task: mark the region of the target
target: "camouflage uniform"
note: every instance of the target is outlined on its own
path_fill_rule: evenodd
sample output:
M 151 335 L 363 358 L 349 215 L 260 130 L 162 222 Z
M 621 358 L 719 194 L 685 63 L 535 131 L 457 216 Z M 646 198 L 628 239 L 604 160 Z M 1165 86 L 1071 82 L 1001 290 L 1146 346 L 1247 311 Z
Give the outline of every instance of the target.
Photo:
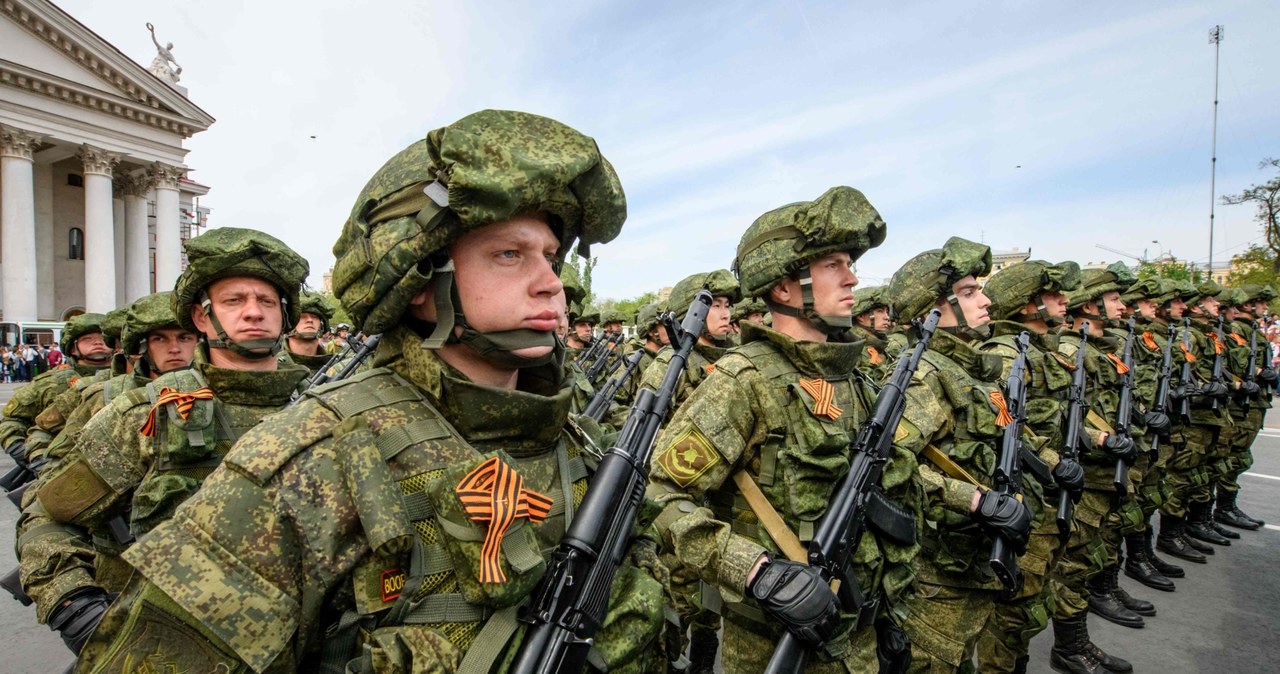
M 840 476 L 849 469 L 850 445 L 875 395 L 854 369 L 861 343 L 802 341 L 748 320 L 742 324 L 742 345 L 729 351 L 703 375 L 692 371 L 688 397 L 656 443 L 649 494 L 665 506 L 656 523 L 671 551 L 672 593 L 678 612 L 687 617 L 699 609 L 722 610 L 724 621 L 723 667 L 726 672 L 762 672 L 783 629 L 747 591 L 747 575 L 763 553 L 780 551 L 742 495 L 735 479 L 754 481 L 798 539 L 808 542 Z M 812 258 L 847 250 L 853 258 L 884 240 L 885 224 L 864 197 L 850 187 L 833 188 L 816 201 L 792 204 L 762 215 L 744 234 L 735 263 L 746 295 L 762 297 L 790 271 L 807 267 Z M 846 619 L 837 634 L 811 659 L 806 672 L 877 671 L 875 630 Z M 862 594 L 877 601 L 885 584 L 897 593 L 910 579 L 906 572 L 887 580 L 880 571 L 886 554 L 905 565 L 916 552 L 911 545 L 885 552 L 871 533 L 863 534 L 852 570 Z M 909 480 L 913 463 L 888 465 L 882 482 L 901 489 Z M 804 229 L 771 238 L 791 222 L 802 222 Z M 690 291 L 679 297 L 673 292 L 670 307 L 674 310 Z M 647 371 L 646 381 L 661 381 L 652 377 L 658 366 Z M 713 287 L 713 295 L 728 294 Z
M 333 310 L 328 301 L 322 294 L 312 291 L 303 291 L 300 296 L 300 313 L 310 313 L 319 317 L 322 322 L 320 330 L 310 339 L 316 339 L 326 331 L 333 314 Z M 328 353 L 323 349 L 319 349 L 315 355 L 296 353 L 290 348 L 286 354 L 283 350 L 279 357 L 281 364 L 290 361 L 306 368 L 312 376 L 332 359 L 332 354 Z M 296 331 L 292 331 L 289 336 L 297 336 Z
M 1256 529 L 1261 526 L 1260 521 L 1243 514 L 1235 504 L 1239 489 L 1238 476 L 1253 465 L 1251 446 L 1262 427 L 1266 412 L 1270 408 L 1275 374 L 1269 361 L 1266 334 L 1257 328 L 1255 317 L 1246 312 L 1228 324 L 1229 338 L 1230 368 L 1242 381 L 1259 381 L 1260 393 L 1250 397 L 1235 396 L 1230 407 L 1237 424 L 1237 432 L 1232 441 L 1229 453 L 1224 460 L 1216 483 L 1217 493 L 1215 520 L 1238 528 Z M 1276 292 L 1268 286 L 1248 285 L 1237 289 L 1234 304 L 1239 305 L 1254 301 L 1270 301 L 1276 298 Z M 1256 346 L 1254 372 L 1248 371 L 1250 346 Z
M 364 188 L 336 246 L 335 288 L 346 309 L 368 332 L 386 332 L 370 372 L 308 392 L 302 401 L 249 432 L 196 496 L 130 550 L 126 558 L 144 575 L 117 603 L 124 623 L 104 657 L 81 668 L 119 672 L 138 665 L 225 671 L 316 671 L 322 663 L 347 663 L 350 671 L 454 671 L 464 662 L 488 672 L 518 627 L 513 615 L 546 567 L 542 551 L 558 541 L 587 485 L 583 453 L 589 443 L 569 423 L 569 395 L 558 349 L 521 367 L 516 389 L 477 385 L 447 364 L 434 350 L 452 339 L 479 350 L 484 343 L 554 345 L 552 332 L 480 333 L 469 327 L 453 292 L 452 262 L 435 255 L 464 232 L 530 212 L 547 213 L 564 252 L 581 233 L 582 248 L 615 237 L 625 216 L 625 201 L 615 174 L 590 139 L 554 121 L 521 113 L 484 111 L 428 135 L 388 161 Z M 641 671 L 663 621 L 659 583 L 629 562 L 619 570 L 607 623 L 597 635 L 591 661 L 612 671 Z M 495 553 L 504 582 L 480 581 L 487 526 L 468 514 L 454 489 L 477 466 L 491 457 L 524 477 L 523 501 L 534 491 L 554 500 L 545 521 L 516 517 Z M 430 285 L 437 292 L 438 321 L 431 325 L 404 315 L 411 300 Z M 485 351 L 496 363 L 517 356 Z
M 876 382 L 882 382 L 893 369 L 893 359 L 889 354 L 887 337 L 885 333 L 871 330 L 860 325 L 855 321 L 851 329 L 853 339 L 865 342 L 857 368 L 869 376 Z M 855 303 L 852 310 L 854 319 L 879 307 L 887 308 L 888 304 L 884 297 L 885 286 L 857 289 L 854 294 Z

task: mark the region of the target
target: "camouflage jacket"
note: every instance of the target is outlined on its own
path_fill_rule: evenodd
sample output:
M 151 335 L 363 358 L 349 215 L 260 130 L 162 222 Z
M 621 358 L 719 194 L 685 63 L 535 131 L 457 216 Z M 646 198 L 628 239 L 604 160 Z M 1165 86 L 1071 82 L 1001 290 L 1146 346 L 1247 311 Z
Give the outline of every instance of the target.
M 855 324 L 851 329 L 853 339 L 864 342 L 861 356 L 857 367 L 870 377 L 875 383 L 882 383 L 892 371 L 896 356 L 889 353 L 887 339 L 878 335 L 872 331 Z
M 1064 443 L 1068 392 L 1071 382 L 1071 363 L 1058 356 L 1059 338 L 1055 333 L 1041 334 L 1028 330 L 1022 323 L 1004 320 L 991 322 L 992 337 L 977 348 L 982 352 L 999 356 L 1002 362 L 1001 379 L 1007 378 L 1017 356 L 1015 337 L 1024 331 L 1029 332 L 1028 364 L 1031 375 L 1028 380 L 1027 399 L 1027 424 L 1034 437 L 1039 458 L 1051 469 L 1057 465 L 1059 451 Z
M 421 336 L 399 327 L 378 347 L 374 370 L 308 392 L 300 402 L 249 431 L 196 496 L 125 554 L 145 577 L 111 609 L 143 613 L 113 637 L 119 658 L 101 664 L 101 671 L 124 671 L 127 658 L 143 657 L 176 669 L 214 663 L 230 671 L 316 671 L 332 645 L 360 671 L 456 671 L 474 641 L 500 655 L 511 633 L 500 633 L 503 625 L 514 627 L 514 607 L 525 598 L 545 568 L 542 551 L 557 543 L 586 487 L 582 452 L 589 443 L 568 424 L 570 389 L 557 366 L 523 371 L 517 391 L 474 385 L 421 345 Z M 649 652 L 662 619 L 659 584 L 629 564 L 618 573 L 610 616 L 597 636 L 596 648 L 613 671 Z M 521 501 L 541 494 L 553 502 L 543 522 L 516 517 L 493 552 L 502 579 L 481 581 L 489 565 L 486 519 L 469 513 L 455 492 L 487 466 L 513 470 L 522 478 Z M 188 626 L 156 644 L 149 632 L 175 623 Z M 483 630 L 490 623 L 498 627 L 499 637 Z M 504 621 L 488 620 L 501 611 Z
M 1191 316 L 1190 330 L 1185 333 L 1181 328 L 1178 333 L 1179 344 L 1182 344 L 1183 334 L 1189 334 L 1192 346 L 1190 351 L 1193 359 L 1191 369 L 1193 381 L 1197 386 L 1203 386 L 1212 380 L 1213 365 L 1217 349 L 1216 344 L 1217 319 L 1199 316 Z M 1215 411 L 1211 399 L 1206 396 L 1193 396 L 1190 402 L 1190 420 L 1193 425 L 1216 427 L 1226 427 L 1231 425 L 1231 416 L 1225 412 L 1226 400 L 1219 401 L 1219 410 Z M 1222 347 L 1222 359 L 1227 357 L 1225 343 Z M 1228 384 L 1229 378 L 1222 382 Z
M 850 468 L 850 445 L 876 394 L 855 369 L 862 343 L 801 342 L 756 323 L 742 322 L 743 344 L 721 357 L 658 438 L 651 468 L 649 495 L 664 505 L 657 525 L 674 558 L 672 578 L 688 573 L 719 589 L 727 603 L 727 618 L 742 621 L 764 634 L 780 635 L 776 625 L 766 626 L 756 602 L 743 596 L 748 572 L 765 550 L 782 555 L 738 490 L 732 475 L 745 470 L 800 541 L 812 539 L 815 522 L 824 514 L 837 481 Z M 883 559 L 886 553 L 904 564 L 915 554 L 914 546 L 884 550 L 868 531 L 859 544 L 853 572 L 866 596 L 878 597 Z M 885 469 L 882 484 L 891 492 L 907 489 L 915 465 L 911 456 L 895 457 Z M 910 582 L 906 573 L 884 581 L 895 594 Z
M 1225 324 L 1224 328 L 1227 338 L 1226 344 L 1228 351 L 1227 370 L 1232 374 L 1230 387 L 1234 389 L 1239 382 L 1246 380 L 1255 381 L 1258 371 L 1270 365 L 1268 357 L 1268 345 L 1265 333 L 1257 329 L 1253 321 L 1246 318 L 1239 318 Z M 1233 395 L 1230 401 L 1230 409 L 1237 418 L 1243 418 L 1249 411 L 1270 409 L 1272 393 L 1270 388 L 1260 384 L 1262 390 L 1258 396 L 1250 398 L 1237 394 Z M 1247 372 L 1251 343 L 1255 345 L 1255 372 Z
M 1002 587 L 987 563 L 992 541 L 969 516 L 972 498 L 979 486 L 952 477 L 921 453 L 931 444 L 989 489 L 992 484 L 1002 430 L 995 422 L 999 411 L 991 394 L 999 390 L 1000 360 L 995 354 L 983 353 L 946 331 L 936 332 L 908 388 L 906 409 L 895 436 L 894 447 L 917 457 L 916 489 L 911 506 L 921 513 L 920 527 L 921 553 L 917 561 L 917 574 L 921 579 L 938 585 L 991 589 Z
M 1100 437 L 1113 430 L 1118 420 L 1118 409 L 1122 382 L 1121 363 L 1115 362 L 1120 359 L 1123 346 L 1122 338 L 1105 334 L 1090 336 L 1086 344 L 1084 361 L 1086 373 L 1085 402 L 1086 414 L 1091 412 L 1095 418 L 1084 418 L 1081 436 L 1088 435 L 1079 452 L 1080 462 L 1085 470 L 1085 489 L 1114 493 L 1113 479 L 1116 461 L 1099 448 Z M 1080 332 L 1065 330 L 1059 333 L 1059 352 L 1071 363 L 1075 363 L 1081 340 Z M 1138 428 L 1132 427 L 1134 440 L 1139 443 L 1142 437 Z
M 14 441 L 25 439 L 36 417 L 43 411 L 78 378 L 94 375 L 96 369 L 85 365 L 65 363 L 59 367 L 39 375 L 29 383 L 17 389 L 13 396 L 3 409 L 3 419 L 0 423 L 0 447 L 7 452 Z
M 282 350 L 280 360 L 282 364 L 289 362 L 295 363 L 304 367 L 308 370 L 309 375 L 314 375 L 332 359 L 335 354 L 329 353 L 325 353 L 322 349 L 317 355 L 308 355 L 300 354 L 289 351 L 286 357 L 285 350 Z
M 672 406 L 672 414 L 688 399 L 691 394 L 715 369 L 716 363 L 728 350 L 714 346 L 709 346 L 698 343 L 689 355 L 684 372 L 678 382 Z M 645 370 L 640 386 L 657 390 L 660 386 L 675 352 L 668 346 L 660 350 L 655 357 L 653 363 Z

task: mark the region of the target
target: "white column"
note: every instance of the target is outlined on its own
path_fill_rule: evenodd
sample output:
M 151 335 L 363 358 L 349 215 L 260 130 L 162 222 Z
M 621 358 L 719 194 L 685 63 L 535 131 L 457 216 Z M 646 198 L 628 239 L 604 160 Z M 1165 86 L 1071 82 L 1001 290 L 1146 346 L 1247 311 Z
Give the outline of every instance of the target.
M 157 290 L 171 290 L 181 272 L 181 253 L 178 181 L 182 174 L 181 169 L 156 162 L 151 165 L 149 172 L 154 188 L 156 197 L 156 240 L 155 285 Z
M 122 180 L 127 178 L 127 174 L 115 174 L 113 178 L 113 231 L 114 253 L 115 287 L 115 306 L 126 306 L 130 301 L 125 299 L 125 230 L 126 210 L 123 191 Z
M 35 229 L 37 304 L 37 312 L 39 320 L 55 320 L 60 318 L 56 304 L 56 291 L 57 281 L 54 274 L 55 256 L 56 251 L 66 256 L 66 245 L 54 246 L 53 193 L 53 172 L 51 164 L 40 162 L 38 156 L 34 169 L 35 199 Z
M 84 164 L 85 248 L 85 311 L 105 313 L 116 308 L 114 217 L 112 186 L 112 173 L 121 156 L 86 144 L 81 146 L 79 156 Z
M 126 178 L 122 183 L 125 205 L 125 234 L 124 238 L 125 262 L 124 268 L 125 286 L 124 303 L 133 302 L 151 293 L 150 262 L 150 247 L 147 216 L 147 205 L 146 196 L 151 187 L 148 177 L 144 175 L 134 175 Z
M 32 321 L 38 318 L 37 305 L 33 153 L 41 141 L 41 137 L 16 128 L 0 125 L 0 237 L 2 248 L 3 317 L 5 321 Z

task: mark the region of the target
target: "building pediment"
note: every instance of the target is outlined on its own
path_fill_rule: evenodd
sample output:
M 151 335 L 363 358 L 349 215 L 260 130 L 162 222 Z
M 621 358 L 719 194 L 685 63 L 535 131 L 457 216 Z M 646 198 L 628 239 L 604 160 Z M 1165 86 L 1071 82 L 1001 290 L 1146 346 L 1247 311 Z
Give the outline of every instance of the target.
M 208 128 L 215 120 L 177 90 L 122 53 L 112 45 L 49 2 L 42 0 L 0 0 L 0 39 L 0 63 L 0 86 L 14 87 L 178 133 L 185 138 Z

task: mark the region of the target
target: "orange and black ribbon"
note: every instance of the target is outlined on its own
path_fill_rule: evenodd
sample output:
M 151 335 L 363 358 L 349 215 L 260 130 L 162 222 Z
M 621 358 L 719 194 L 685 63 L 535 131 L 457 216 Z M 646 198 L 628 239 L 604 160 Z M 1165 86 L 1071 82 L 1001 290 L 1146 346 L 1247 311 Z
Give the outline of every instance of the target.
M 1219 355 L 1225 352 L 1226 348 L 1223 343 L 1216 334 L 1210 334 L 1209 336 L 1214 344 L 1215 354 Z
M 873 365 L 877 365 L 882 363 L 884 359 L 876 348 L 871 346 L 866 347 L 868 353 L 869 363 Z
M 1190 352 L 1186 345 L 1180 342 L 1177 344 L 1182 351 L 1187 362 L 1196 362 L 1196 356 Z
M 800 386 L 814 398 L 812 411 L 815 416 L 822 416 L 833 421 L 839 418 L 844 411 L 834 404 L 835 388 L 831 383 L 819 378 L 813 379 L 800 379 Z
M 999 389 L 992 389 L 989 393 L 989 399 L 996 408 L 998 413 L 994 423 L 999 427 L 1004 428 L 1014 421 L 1012 414 L 1009 412 L 1006 401 L 1002 393 Z
M 544 521 L 549 514 L 553 503 L 551 498 L 523 488 L 523 477 L 514 469 L 495 456 L 485 461 L 464 477 L 454 490 L 469 517 L 477 523 L 489 523 L 482 550 L 479 578 L 480 583 L 502 583 L 507 578 L 501 568 L 499 555 L 503 536 L 517 518 L 524 518 L 535 524 Z
M 1159 348 L 1152 332 L 1148 331 L 1144 331 L 1142 335 L 1143 342 L 1150 351 L 1155 351 Z
M 184 420 L 188 418 L 196 400 L 210 400 L 214 399 L 214 393 L 210 388 L 206 387 L 189 392 L 184 392 L 164 387 L 160 389 L 156 404 L 152 407 L 140 432 L 144 437 L 154 437 L 156 431 L 157 411 L 164 406 L 170 403 L 175 404 L 178 415 Z
M 1122 359 L 1114 353 L 1109 353 L 1106 357 L 1114 363 L 1117 374 L 1123 375 L 1128 373 L 1130 371 L 1130 367 L 1124 363 Z
M 1246 345 L 1247 341 L 1244 337 L 1238 334 L 1232 333 L 1227 335 L 1234 340 L 1238 346 L 1242 347 Z

